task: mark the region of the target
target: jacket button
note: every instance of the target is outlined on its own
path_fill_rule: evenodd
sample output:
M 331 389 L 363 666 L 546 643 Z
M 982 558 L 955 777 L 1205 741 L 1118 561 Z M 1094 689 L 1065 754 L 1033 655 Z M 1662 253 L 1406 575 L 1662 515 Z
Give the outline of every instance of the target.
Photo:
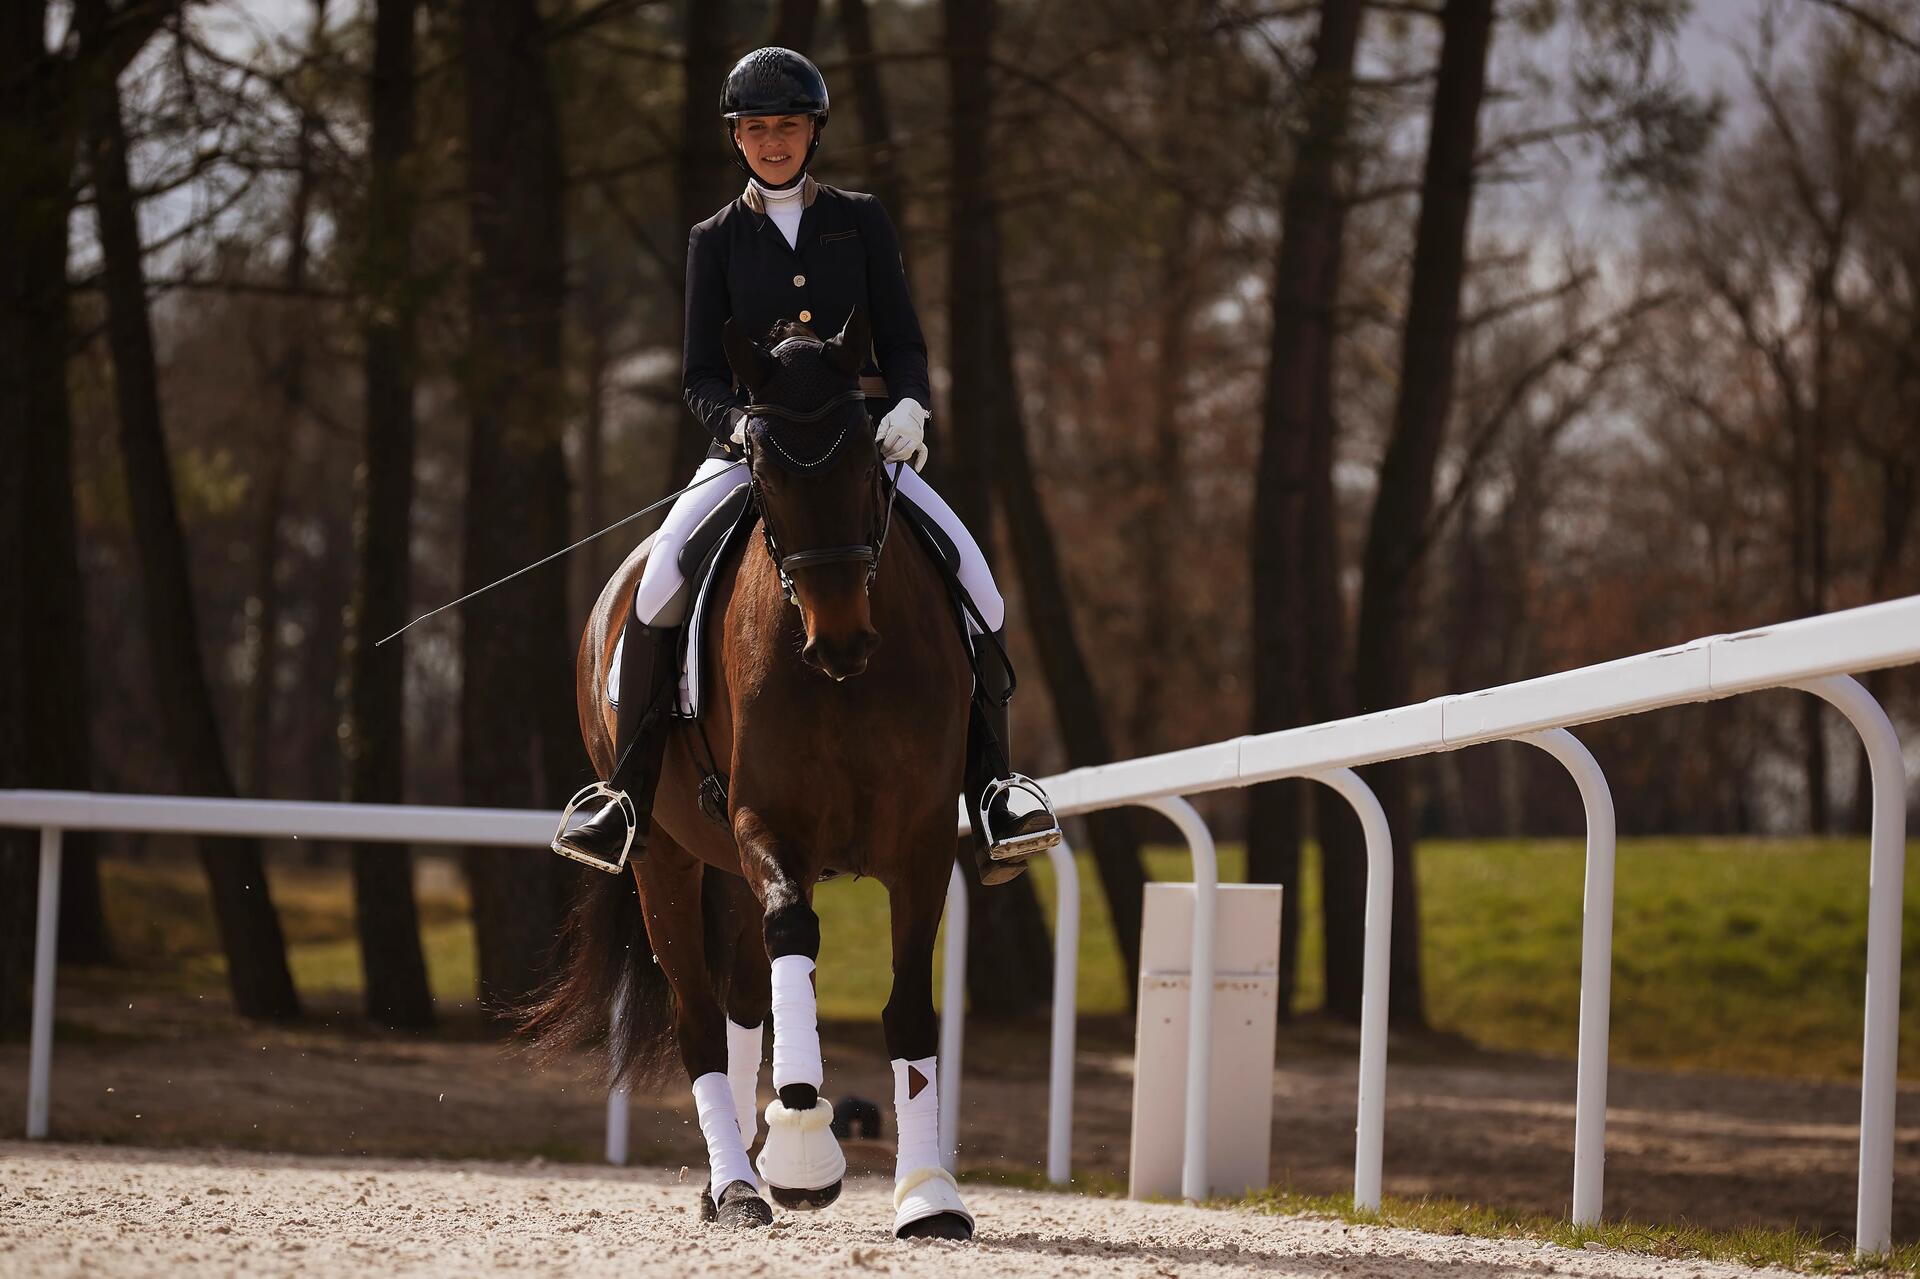
M 796 274 L 793 278 L 793 283 L 795 287 L 804 287 L 807 278 L 802 274 Z
M 803 309 L 798 313 L 798 318 L 802 323 L 810 322 L 812 318 L 812 314 L 810 310 Z

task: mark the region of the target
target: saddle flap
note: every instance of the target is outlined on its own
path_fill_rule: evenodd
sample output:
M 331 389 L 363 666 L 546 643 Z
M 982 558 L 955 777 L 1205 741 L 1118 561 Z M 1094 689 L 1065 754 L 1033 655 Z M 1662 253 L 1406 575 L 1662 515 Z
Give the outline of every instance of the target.
M 750 489 L 743 483 L 720 502 L 690 534 L 679 550 L 676 565 L 683 582 L 698 583 L 710 557 L 714 555 L 738 521 L 749 500 Z
M 680 714 L 690 718 L 698 716 L 703 687 L 701 667 L 705 632 L 712 619 L 708 617 L 714 581 L 730 550 L 750 531 L 758 516 L 750 500 L 751 489 L 745 483 L 727 497 L 696 529 L 683 548 L 677 563 L 689 587 L 695 592 L 683 634 L 682 672 L 683 680 L 678 709 Z
M 903 493 L 896 498 L 896 511 L 903 515 L 927 548 L 941 564 L 950 577 L 957 576 L 961 567 L 960 552 L 951 538 L 939 524 Z

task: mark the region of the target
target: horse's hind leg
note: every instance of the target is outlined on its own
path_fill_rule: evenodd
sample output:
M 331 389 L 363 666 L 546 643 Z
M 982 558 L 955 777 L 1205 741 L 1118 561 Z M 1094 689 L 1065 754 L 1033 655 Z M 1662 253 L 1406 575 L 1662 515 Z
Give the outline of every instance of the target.
M 951 827 L 944 827 L 908 848 L 925 855 L 910 856 L 902 882 L 888 884 L 891 904 L 894 982 L 882 1019 L 894 1078 L 897 1137 L 895 1234 L 902 1238 L 971 1239 L 975 1221 L 961 1200 L 954 1177 L 941 1163 L 938 1127 L 937 1024 L 932 997 L 933 955 L 954 848 Z
M 737 804 L 734 817 L 735 838 L 742 851 L 742 866 L 763 914 L 765 949 L 770 961 L 770 1004 L 774 1026 L 773 1082 L 779 1098 L 767 1108 L 768 1133 L 756 1163 L 775 1201 L 785 1208 L 822 1208 L 836 1201 L 847 1162 L 831 1129 L 833 1106 L 817 1092 L 824 1078 L 812 971 L 819 952 L 819 921 L 809 902 L 817 871 L 799 851 L 774 833 L 748 804 Z
M 771 1208 L 759 1197 L 745 1149 L 728 1074 L 726 1021 L 707 969 L 702 902 L 702 876 L 714 873 L 658 833 L 659 845 L 637 868 L 649 944 L 674 994 L 676 1038 L 696 1102 L 699 1122 L 708 1149 L 710 1177 L 701 1205 L 702 1219 L 733 1226 L 768 1225 L 772 1220 Z
M 770 1010 L 770 971 L 762 934 L 760 909 L 743 879 L 710 871 L 726 886 L 730 907 L 728 923 L 733 935 L 732 958 L 726 1003 L 727 1068 L 745 1146 L 751 1151 L 758 1131 L 758 1085 L 765 1054 L 765 1026 Z

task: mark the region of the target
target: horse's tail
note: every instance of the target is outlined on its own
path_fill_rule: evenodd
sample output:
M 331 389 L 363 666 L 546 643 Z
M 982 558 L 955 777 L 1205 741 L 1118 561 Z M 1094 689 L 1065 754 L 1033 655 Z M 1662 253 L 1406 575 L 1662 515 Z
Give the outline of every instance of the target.
M 556 975 L 521 1008 L 515 1022 L 518 1033 L 534 1042 L 543 1061 L 603 1040 L 610 1055 L 609 1083 L 637 1089 L 665 1085 L 681 1075 L 670 986 L 649 945 L 636 882 L 631 874 L 608 875 L 586 874 L 556 942 Z M 724 1005 L 729 954 L 727 930 L 728 902 L 719 871 L 702 875 L 702 905 L 708 975 Z

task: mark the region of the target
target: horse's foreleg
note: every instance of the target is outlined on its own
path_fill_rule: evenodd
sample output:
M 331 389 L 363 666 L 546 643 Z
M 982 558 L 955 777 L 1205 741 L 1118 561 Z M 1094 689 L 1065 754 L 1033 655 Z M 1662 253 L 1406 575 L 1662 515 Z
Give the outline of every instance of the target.
M 893 1072 L 897 1130 L 895 1235 L 902 1237 L 971 1239 L 975 1220 L 962 1201 L 954 1177 L 941 1163 L 938 1130 L 937 1024 L 932 995 L 932 965 L 953 846 L 951 831 L 944 831 L 923 846 L 943 850 L 914 860 L 912 878 L 898 886 L 890 885 L 893 953 L 893 987 L 882 1017 Z
M 743 805 L 735 810 L 735 833 L 747 879 L 761 905 L 766 954 L 770 957 L 770 1006 L 774 1025 L 773 1082 L 779 1098 L 767 1108 L 768 1133 L 757 1163 L 777 1203 L 790 1208 L 824 1208 L 839 1196 L 846 1160 L 831 1130 L 832 1106 L 818 1091 L 824 1077 L 813 976 L 819 949 L 819 922 L 810 902 L 814 874 L 803 856 L 771 832 L 752 810 Z
M 651 849 L 638 871 L 649 944 L 674 994 L 675 1036 L 692 1089 L 709 1158 L 710 1180 L 701 1205 L 703 1219 L 736 1226 L 769 1225 L 772 1212 L 759 1196 L 745 1148 L 728 1073 L 726 1020 L 712 986 L 705 959 L 701 864 L 678 848 L 668 845 Z

